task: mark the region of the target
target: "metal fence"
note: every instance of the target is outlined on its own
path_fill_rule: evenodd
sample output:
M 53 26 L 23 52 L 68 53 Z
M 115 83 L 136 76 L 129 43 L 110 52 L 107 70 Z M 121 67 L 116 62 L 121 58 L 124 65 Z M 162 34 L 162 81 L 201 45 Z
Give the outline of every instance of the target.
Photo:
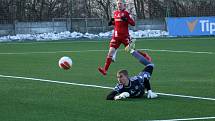
M 42 33 L 57 32 L 55 33 L 66 31 L 70 31 L 71 28 L 68 21 L 56 21 L 52 20 L 54 21 L 38 22 L 22 22 L 16 21 L 12 24 L 0 24 L 0 36 L 10 35 L 21 34 L 35 34 Z
M 95 33 L 104 32 L 106 29 L 106 27 L 103 19 L 95 18 L 71 18 L 71 31 L 76 31 L 84 33 Z
M 96 18 L 53 18 L 52 21 L 40 22 L 26 22 L 16 21 L 12 24 L 0 24 L 0 35 L 22 34 L 35 34 L 39 33 L 58 32 L 69 31 L 73 32 L 74 31 L 84 33 L 98 33 L 102 32 L 111 31 L 113 28 L 113 26 L 109 27 L 107 23 L 109 23 L 108 22 L 102 19 Z M 129 28 L 132 30 L 149 30 L 147 29 L 156 30 L 164 30 L 166 29 L 165 24 L 165 20 L 161 19 L 153 19 L 155 20 L 149 19 L 145 19 L 143 20 L 136 20 L 136 26 L 132 27 Z
M 50 32 L 71 31 L 75 31 L 84 33 L 88 32 L 89 33 L 96 33 L 108 31 L 112 30 L 113 28 L 107 26 L 107 20 L 99 18 L 52 18 L 52 15 L 49 19 L 37 18 L 35 13 L 30 13 L 24 9 L 21 13 L 17 8 L 16 1 L 12 1 L 15 3 L 8 3 L 9 7 L 5 5 L 7 0 L 3 0 L 5 1 L 0 2 L 0 35 L 4 35 L 22 33 L 35 33 Z M 140 11 L 140 13 L 144 14 L 144 20 L 136 19 L 136 27 L 130 27 L 130 29 L 136 30 L 155 29 L 166 30 L 165 21 L 165 17 L 188 17 L 211 16 L 215 16 L 215 0 L 143 0 L 143 7 L 144 12 Z M 127 9 L 132 9 L 133 12 L 135 12 L 134 5 L 133 4 Z M 137 16 L 137 12 L 136 10 L 136 18 Z M 49 21 L 43 21 L 47 19 Z M 69 13 L 67 17 L 70 15 Z M 132 14 L 135 15 L 135 13 Z

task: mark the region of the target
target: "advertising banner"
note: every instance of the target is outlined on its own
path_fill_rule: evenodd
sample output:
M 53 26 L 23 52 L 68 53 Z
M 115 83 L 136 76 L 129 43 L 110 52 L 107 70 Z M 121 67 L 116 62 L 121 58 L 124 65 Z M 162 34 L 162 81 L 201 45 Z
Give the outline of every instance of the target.
M 215 17 L 179 17 L 170 17 L 166 18 L 167 29 L 169 33 L 170 36 L 193 36 L 210 35 L 215 35 Z

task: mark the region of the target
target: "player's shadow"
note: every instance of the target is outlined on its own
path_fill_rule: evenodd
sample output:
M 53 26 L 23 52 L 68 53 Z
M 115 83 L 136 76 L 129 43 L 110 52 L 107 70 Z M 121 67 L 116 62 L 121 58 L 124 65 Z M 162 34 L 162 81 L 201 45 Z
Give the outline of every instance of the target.
M 157 101 L 162 99 L 164 97 L 160 97 L 162 96 L 152 99 L 148 99 L 147 96 L 142 96 L 144 97 L 132 98 L 123 99 L 120 101 L 129 101 L 136 102 L 149 101 Z

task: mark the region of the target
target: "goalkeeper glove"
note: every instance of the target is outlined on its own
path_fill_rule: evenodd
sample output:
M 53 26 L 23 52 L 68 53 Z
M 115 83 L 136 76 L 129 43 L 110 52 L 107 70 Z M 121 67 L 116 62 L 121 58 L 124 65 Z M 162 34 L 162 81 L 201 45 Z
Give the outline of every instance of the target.
M 114 100 L 118 100 L 128 98 L 126 97 L 130 97 L 130 94 L 128 92 L 124 92 L 119 95 L 114 97 Z
M 115 18 L 111 18 L 111 19 L 108 24 L 108 26 L 109 26 L 113 25 L 114 19 Z
M 148 90 L 147 98 L 152 99 L 153 98 L 157 98 L 158 96 L 158 95 L 150 90 Z

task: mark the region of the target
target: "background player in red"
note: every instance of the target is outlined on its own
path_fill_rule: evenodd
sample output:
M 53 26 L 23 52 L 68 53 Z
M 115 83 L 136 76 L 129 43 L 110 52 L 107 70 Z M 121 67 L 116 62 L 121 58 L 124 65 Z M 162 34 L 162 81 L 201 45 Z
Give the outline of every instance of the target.
M 100 72 L 104 75 L 106 75 L 108 69 L 113 59 L 113 56 L 116 55 L 116 51 L 119 46 L 123 43 L 125 47 L 128 47 L 130 42 L 130 39 L 128 25 L 136 26 L 135 25 L 135 23 L 131 16 L 130 16 L 128 11 L 125 10 L 126 6 L 126 4 L 125 0 L 117 0 L 117 4 L 118 10 L 117 9 L 114 13 L 114 19 L 113 17 L 109 23 L 109 27 L 110 25 L 114 25 L 114 32 L 109 46 L 110 46 L 108 54 L 106 58 L 106 60 L 104 68 L 100 67 L 98 68 L 99 72 Z

